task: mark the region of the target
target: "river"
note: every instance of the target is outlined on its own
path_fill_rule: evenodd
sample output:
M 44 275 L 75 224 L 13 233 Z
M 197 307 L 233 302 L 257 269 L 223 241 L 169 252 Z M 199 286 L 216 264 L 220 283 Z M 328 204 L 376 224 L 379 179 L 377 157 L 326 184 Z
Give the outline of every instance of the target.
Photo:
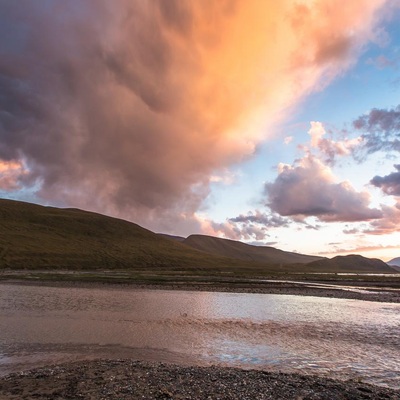
M 86 288 L 80 287 L 58 287 L 0 284 L 0 375 L 44 365 L 69 361 L 100 358 L 135 358 L 145 360 L 201 365 L 217 364 L 238 367 L 321 375 L 339 379 L 358 379 L 369 383 L 400 388 L 400 304 L 382 303 L 354 300 L 283 295 L 158 290 L 142 290 L 110 286 Z

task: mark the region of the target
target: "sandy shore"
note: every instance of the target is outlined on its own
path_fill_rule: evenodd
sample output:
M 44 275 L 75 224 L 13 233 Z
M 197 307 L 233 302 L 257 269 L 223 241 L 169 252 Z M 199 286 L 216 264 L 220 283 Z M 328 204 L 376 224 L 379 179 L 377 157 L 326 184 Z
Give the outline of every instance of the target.
M 177 399 L 240 399 L 307 400 L 318 399 L 322 400 L 357 399 L 400 399 L 400 391 L 373 386 L 355 381 L 337 381 L 319 377 L 266 372 L 253 370 L 248 371 L 233 368 L 211 367 L 191 367 L 126 360 L 101 360 L 97 361 L 73 363 L 38 369 L 22 373 L 10 375 L 0 380 L 0 399 Z

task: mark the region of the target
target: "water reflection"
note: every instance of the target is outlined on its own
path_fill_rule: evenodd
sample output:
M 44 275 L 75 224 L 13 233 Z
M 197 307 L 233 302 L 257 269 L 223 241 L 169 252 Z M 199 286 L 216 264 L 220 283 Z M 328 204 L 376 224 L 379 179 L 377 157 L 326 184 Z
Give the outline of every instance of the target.
M 200 364 L 218 363 L 233 366 L 326 374 L 339 378 L 361 378 L 369 382 L 400 387 L 400 338 L 398 332 L 400 325 L 400 304 L 365 302 L 352 300 L 278 295 L 136 290 L 111 287 L 99 288 L 58 288 L 1 284 L 0 289 L 0 373 L 51 363 L 102 357 L 132 357 L 141 359 Z

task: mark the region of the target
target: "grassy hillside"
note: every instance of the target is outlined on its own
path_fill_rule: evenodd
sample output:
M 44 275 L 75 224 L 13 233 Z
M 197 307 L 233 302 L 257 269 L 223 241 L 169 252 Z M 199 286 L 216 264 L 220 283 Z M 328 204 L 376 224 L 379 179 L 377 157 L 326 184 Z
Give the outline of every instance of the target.
M 202 235 L 192 235 L 183 241 L 183 243 L 195 249 L 219 256 L 227 256 L 242 260 L 259 262 L 263 263 L 280 265 L 293 264 L 304 264 L 321 259 L 321 257 L 312 256 L 283 251 L 272 247 L 264 246 L 253 246 L 241 242 L 225 239 Z
M 257 247 L 238 242 L 198 235 L 194 235 L 181 242 L 156 234 L 137 225 L 126 221 L 76 209 L 62 209 L 9 200 L 0 199 L 0 269 L 62 269 L 99 270 L 120 269 L 155 275 L 162 273 L 181 275 L 209 275 L 221 273 L 225 276 L 241 275 L 256 276 L 290 272 L 394 272 L 379 260 L 370 260 L 362 257 L 350 259 L 345 257 L 346 262 L 339 262 L 339 256 L 332 260 L 319 260 L 306 264 L 306 262 L 318 258 L 283 251 L 269 247 Z
M 135 224 L 126 221 L 76 209 L 61 209 L 8 200 L 0 199 L 0 268 L 71 268 L 75 269 L 120 268 L 177 268 L 181 267 L 192 268 L 218 268 L 248 266 L 235 260 L 205 254 L 176 242 L 164 238 Z

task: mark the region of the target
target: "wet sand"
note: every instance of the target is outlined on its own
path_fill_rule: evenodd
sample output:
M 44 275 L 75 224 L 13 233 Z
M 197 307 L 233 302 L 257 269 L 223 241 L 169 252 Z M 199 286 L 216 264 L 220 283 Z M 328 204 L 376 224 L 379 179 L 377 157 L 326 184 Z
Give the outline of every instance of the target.
M 189 367 L 158 363 L 150 363 L 127 360 L 100 360 L 96 361 L 73 363 L 38 369 L 22 373 L 10 375 L 0 380 L 0 399 L 178 399 L 240 399 L 307 400 L 318 399 L 322 400 L 357 399 L 400 399 L 400 391 L 373 386 L 355 381 L 336 381 L 319 377 L 277 373 L 221 367 Z

